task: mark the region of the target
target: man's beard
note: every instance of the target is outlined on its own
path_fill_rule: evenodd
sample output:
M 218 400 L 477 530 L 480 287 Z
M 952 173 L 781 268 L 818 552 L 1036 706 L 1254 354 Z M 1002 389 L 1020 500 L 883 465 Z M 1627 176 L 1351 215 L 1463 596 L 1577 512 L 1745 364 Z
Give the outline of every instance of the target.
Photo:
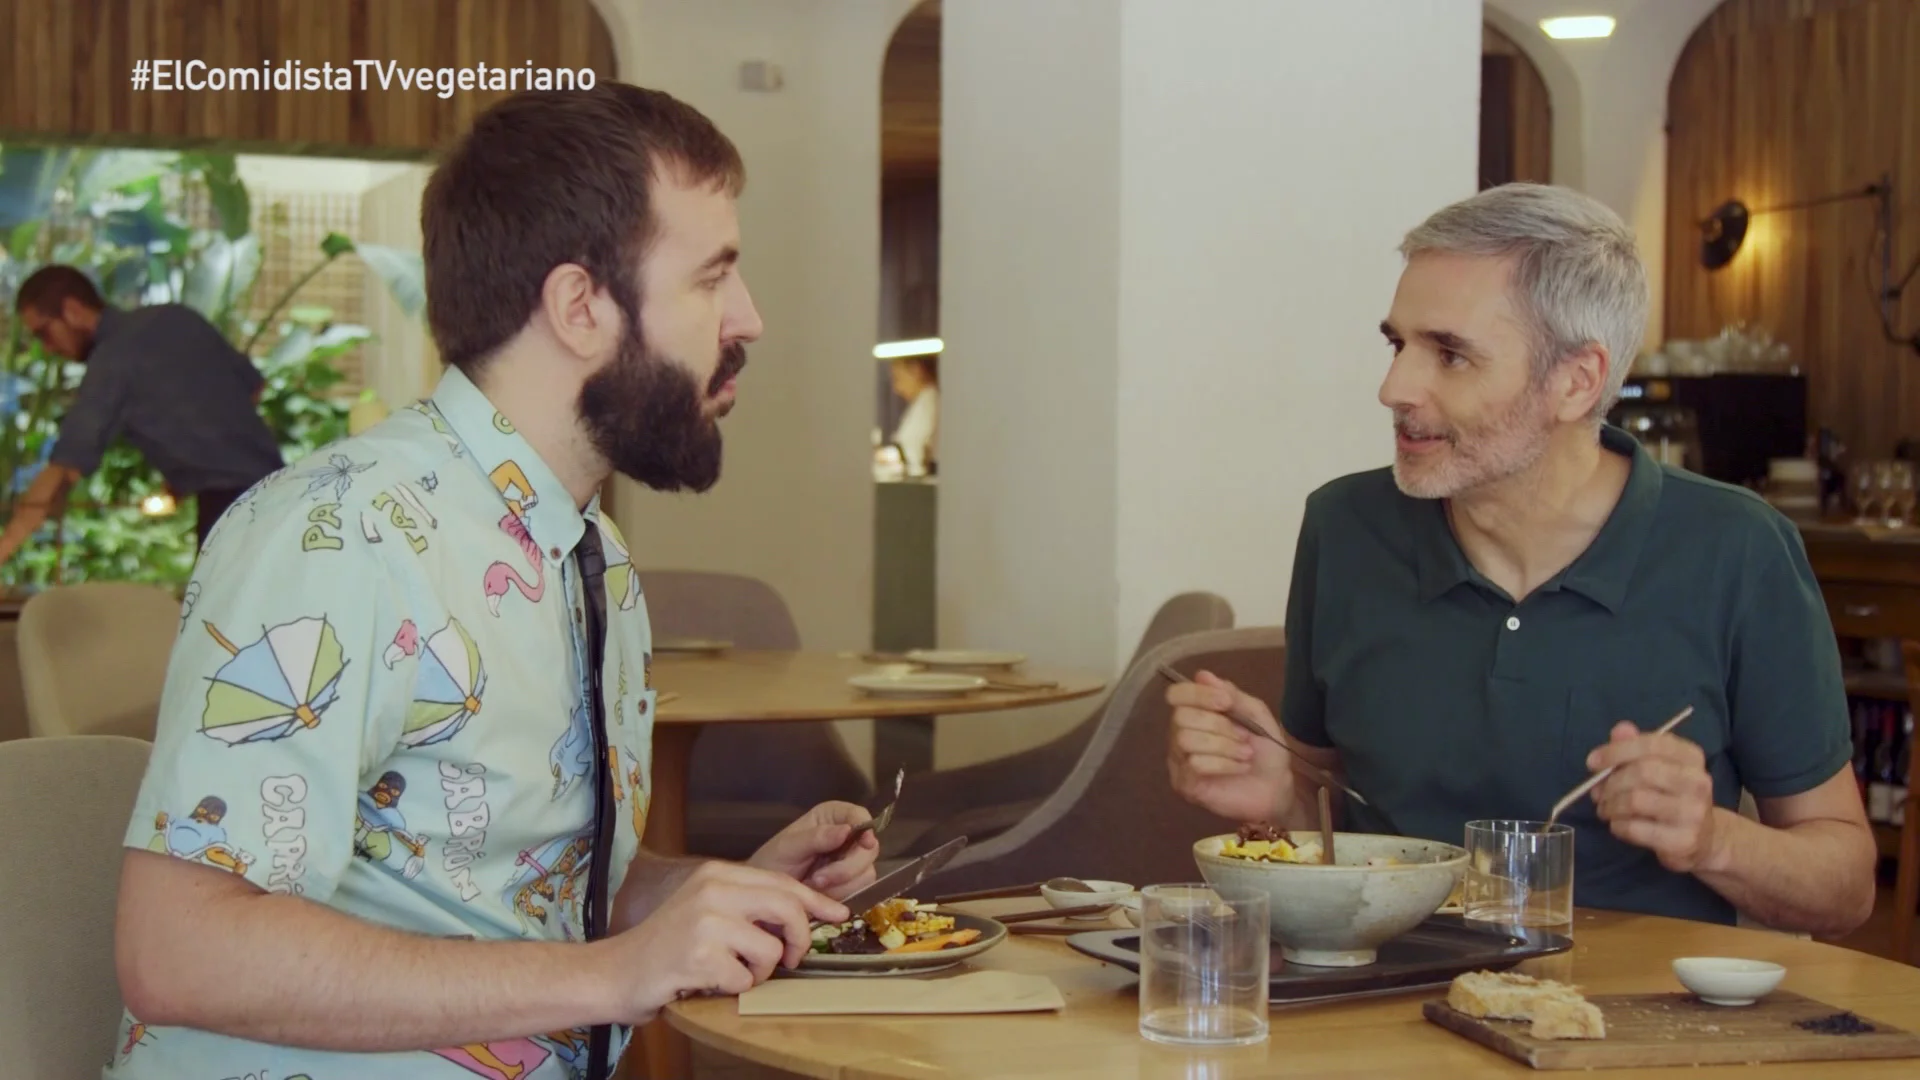
M 1449 433 L 1443 459 L 1408 468 L 1397 454 L 1392 471 L 1398 487 L 1409 496 L 1426 499 L 1451 498 L 1504 481 L 1533 467 L 1544 456 L 1552 435 L 1552 423 L 1546 417 L 1544 386 L 1530 385 L 1510 409 L 1492 423 Z M 1427 435 L 1433 432 L 1411 430 L 1413 426 L 1405 415 L 1395 415 L 1395 429 L 1406 429 L 1413 434 Z
M 704 393 L 687 369 L 647 347 L 642 330 L 631 321 L 617 357 L 585 382 L 580 393 L 577 409 L 593 445 L 615 471 L 660 492 L 707 491 L 721 476 L 722 438 L 716 419 L 706 415 L 703 405 L 746 365 L 744 346 L 738 343 L 727 346 Z

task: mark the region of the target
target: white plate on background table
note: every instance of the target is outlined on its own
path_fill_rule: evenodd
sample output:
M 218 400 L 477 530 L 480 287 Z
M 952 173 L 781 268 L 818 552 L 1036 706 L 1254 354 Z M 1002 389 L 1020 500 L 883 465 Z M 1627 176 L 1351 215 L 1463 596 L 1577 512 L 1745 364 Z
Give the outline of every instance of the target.
M 989 684 L 983 677 L 958 674 L 923 672 L 897 672 L 889 671 L 857 675 L 848 679 L 848 684 L 872 696 L 917 698 L 922 697 L 958 697 L 981 690 Z
M 1028 657 L 1016 652 L 985 650 L 960 650 L 916 649 L 903 654 L 908 662 L 931 667 L 983 668 L 1009 668 L 1024 663 Z
M 733 647 L 733 642 L 723 640 L 677 637 L 662 637 L 654 639 L 653 648 L 654 653 L 678 653 L 715 654 L 724 652 Z

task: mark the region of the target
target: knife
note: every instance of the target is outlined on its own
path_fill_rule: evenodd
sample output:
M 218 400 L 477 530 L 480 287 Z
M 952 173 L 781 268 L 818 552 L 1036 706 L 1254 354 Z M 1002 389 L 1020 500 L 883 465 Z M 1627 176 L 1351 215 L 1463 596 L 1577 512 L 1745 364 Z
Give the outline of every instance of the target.
M 943 867 L 968 844 L 968 839 L 962 836 L 944 844 L 925 855 L 881 877 L 872 884 L 843 901 L 850 913 L 850 918 L 859 918 L 866 911 L 877 905 L 901 896 L 920 883 L 925 877 Z

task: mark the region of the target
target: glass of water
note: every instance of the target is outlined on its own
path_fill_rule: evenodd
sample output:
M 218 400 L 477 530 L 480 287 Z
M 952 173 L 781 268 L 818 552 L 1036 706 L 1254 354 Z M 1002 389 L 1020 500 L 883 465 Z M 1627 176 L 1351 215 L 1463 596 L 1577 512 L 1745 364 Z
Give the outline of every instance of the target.
M 1555 823 L 1550 829 L 1545 822 L 1518 820 L 1480 820 L 1467 823 L 1465 845 L 1470 855 L 1463 896 L 1463 915 L 1469 919 L 1503 925 L 1535 928 L 1570 936 L 1573 914 L 1574 831 L 1570 825 Z
M 1142 890 L 1139 1005 L 1140 1031 L 1147 1040 L 1177 1045 L 1245 1045 L 1264 1041 L 1268 1036 L 1270 934 L 1267 893 L 1190 883 L 1153 885 Z

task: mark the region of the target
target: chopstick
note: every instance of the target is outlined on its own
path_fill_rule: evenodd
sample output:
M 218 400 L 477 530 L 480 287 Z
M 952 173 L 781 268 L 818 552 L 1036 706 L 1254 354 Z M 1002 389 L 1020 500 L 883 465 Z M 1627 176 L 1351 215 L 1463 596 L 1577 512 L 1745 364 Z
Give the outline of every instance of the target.
M 1324 770 L 1300 759 L 1293 749 L 1284 741 L 1253 722 L 1229 713 L 1225 715 L 1229 721 L 1248 731 L 1271 741 L 1287 752 L 1295 768 L 1326 786 L 1337 787 L 1362 805 L 1372 805 L 1362 795 Z M 1192 679 L 1165 663 L 1160 663 L 1156 668 L 1162 676 L 1176 683 L 1192 683 Z
M 1111 903 L 1105 903 L 1062 908 L 1052 908 L 1006 915 L 996 915 L 991 918 L 1004 925 L 1008 925 L 1083 914 L 1092 914 L 1107 911 L 1118 905 Z
M 1576 787 L 1555 804 L 1550 813 L 1547 824 L 1549 829 L 1556 823 L 1558 816 L 1572 804 L 1608 778 L 1618 766 L 1611 766 L 1597 773 Z M 1693 706 L 1686 706 L 1651 734 L 1657 735 L 1669 733 L 1694 712 Z
M 1008 927 L 1008 934 L 1017 934 L 1069 936 L 1103 929 L 1099 924 L 1092 924 L 1088 927 L 1081 927 L 1027 924 Z
M 933 898 L 928 902 L 939 905 L 986 899 L 1039 895 L 1041 887 L 1040 881 L 1022 885 L 996 887 L 976 891 L 950 894 Z

